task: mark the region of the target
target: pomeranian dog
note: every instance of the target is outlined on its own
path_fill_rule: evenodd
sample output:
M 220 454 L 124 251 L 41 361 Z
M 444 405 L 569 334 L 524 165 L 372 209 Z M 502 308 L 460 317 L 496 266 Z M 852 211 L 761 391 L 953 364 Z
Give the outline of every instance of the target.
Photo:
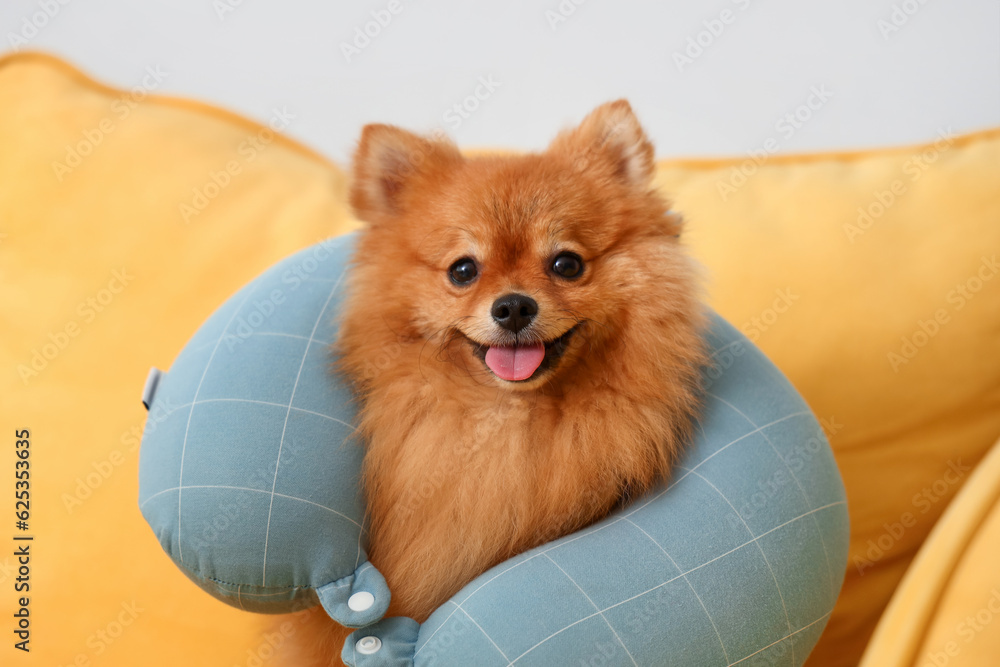
M 453 144 L 386 125 L 366 125 L 355 153 L 350 200 L 358 218 L 368 224 L 358 235 L 338 343 L 339 370 L 351 381 L 359 399 L 358 433 L 366 445 L 363 479 L 370 521 L 370 560 L 386 578 L 392 595 L 388 616 L 408 616 L 421 621 L 476 576 L 514 555 L 584 527 L 665 478 L 686 437 L 697 408 L 702 351 L 702 314 L 693 267 L 680 242 L 681 222 L 654 188 L 653 148 L 626 100 L 598 106 L 578 127 L 560 133 L 544 152 L 524 155 L 464 157 Z M 295 665 L 340 665 L 340 650 L 349 631 L 316 613 L 295 636 Z

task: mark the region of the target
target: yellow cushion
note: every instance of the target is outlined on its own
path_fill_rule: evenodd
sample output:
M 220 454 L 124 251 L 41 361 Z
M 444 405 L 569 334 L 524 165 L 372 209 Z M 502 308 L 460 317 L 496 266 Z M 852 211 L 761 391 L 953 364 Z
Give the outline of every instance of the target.
M 997 566 L 997 554 L 1000 550 L 1000 444 L 999 440 L 936 525 L 892 598 L 864 655 L 861 667 L 974 667 L 997 664 L 1000 650 L 1000 570 Z
M 149 98 L 131 108 L 129 95 L 95 84 L 61 62 L 33 54 L 0 59 L 0 228 L 0 341 L 5 461 L 0 488 L 8 512 L 5 535 L 13 530 L 12 448 L 15 428 L 31 428 L 32 487 L 30 533 L 34 535 L 30 604 L 32 665 L 160 665 L 181 664 L 244 665 L 249 651 L 267 654 L 266 619 L 219 603 L 189 582 L 165 555 L 139 513 L 137 503 L 138 438 L 146 418 L 140 395 L 150 365 L 165 369 L 198 326 L 241 285 L 284 256 L 352 226 L 343 203 L 345 182 L 338 169 L 308 150 L 229 113 L 186 101 Z M 10 644 L 14 605 L 11 548 L 0 559 L 0 605 L 5 641 L 1 663 L 18 662 Z M 179 205 L 192 203 L 233 160 L 240 171 L 186 224 Z M 60 179 L 52 163 L 67 163 L 68 147 L 85 156 Z
M 917 147 L 803 156 L 772 157 L 759 166 L 747 160 L 673 161 L 661 164 L 660 185 L 675 196 L 677 209 L 688 217 L 688 238 L 696 256 L 708 267 L 711 304 L 759 345 L 791 379 L 826 426 L 845 481 L 852 525 L 850 563 L 840 600 L 810 661 L 810 665 L 855 665 L 885 605 L 930 528 L 1000 432 L 1000 162 L 1000 130 L 992 130 Z
M 310 243 L 354 227 L 346 207 L 344 172 L 315 154 L 242 118 L 193 102 L 136 96 L 99 85 L 54 58 L 22 53 L 0 63 L 0 213 L 0 359 L 7 370 L 0 384 L 9 429 L 32 428 L 33 493 L 32 650 L 38 663 L 68 665 L 80 657 L 102 665 L 133 665 L 137 655 L 153 655 L 164 664 L 197 659 L 206 664 L 246 664 L 251 655 L 264 656 L 279 637 L 262 635 L 267 619 L 228 608 L 191 585 L 162 552 L 136 508 L 137 436 L 146 417 L 138 399 L 149 365 L 166 368 L 193 331 L 232 292 L 273 262 Z M 688 217 L 690 244 L 709 270 L 711 304 L 758 342 L 796 384 L 830 430 L 847 485 L 853 521 L 852 564 L 866 557 L 868 539 L 889 548 L 860 574 L 852 565 L 842 599 L 812 661 L 816 665 L 854 664 L 906 565 L 965 476 L 933 491 L 952 464 L 974 465 L 1000 432 L 1000 280 L 987 280 L 963 298 L 956 287 L 992 270 L 982 259 L 1000 250 L 1000 130 L 951 139 L 938 152 L 907 149 L 768 159 L 741 184 L 731 173 L 742 161 L 672 161 L 661 164 L 660 181 Z M 13 595 L 0 596 L 0 615 L 11 619 Z M 13 497 L 11 475 L 0 475 L 0 496 Z M 914 520 L 897 539 L 890 536 L 908 512 Z M 887 190 L 896 200 L 880 214 L 876 205 Z M 859 206 L 870 210 L 871 222 L 857 222 Z M 719 181 L 735 187 L 722 199 Z M 917 499 L 927 486 L 935 501 Z M 929 324 L 940 309 L 945 324 Z M 935 334 L 920 339 L 921 323 Z

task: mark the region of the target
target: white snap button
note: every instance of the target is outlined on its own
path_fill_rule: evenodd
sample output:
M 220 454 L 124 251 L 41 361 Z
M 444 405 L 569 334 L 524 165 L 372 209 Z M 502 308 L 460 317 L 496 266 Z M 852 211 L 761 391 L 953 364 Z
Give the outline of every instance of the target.
M 356 644 L 356 650 L 363 655 L 370 655 L 375 653 L 380 650 L 382 643 L 379 638 L 372 636 L 366 636 L 358 641 Z
M 373 605 L 375 600 L 374 595 L 369 592 L 363 591 L 352 594 L 348 601 L 348 607 L 353 611 L 359 612 L 368 610 Z

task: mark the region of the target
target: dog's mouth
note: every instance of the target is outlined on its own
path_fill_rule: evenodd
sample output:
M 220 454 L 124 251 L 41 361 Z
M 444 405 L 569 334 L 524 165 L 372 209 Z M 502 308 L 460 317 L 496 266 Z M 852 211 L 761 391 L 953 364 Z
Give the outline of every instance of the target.
M 490 345 L 478 342 L 463 334 L 471 345 L 475 356 L 480 359 L 489 371 L 499 379 L 509 382 L 528 382 L 539 377 L 554 367 L 565 352 L 571 339 L 581 325 L 577 324 L 558 337 L 548 341 L 527 341 L 513 345 Z

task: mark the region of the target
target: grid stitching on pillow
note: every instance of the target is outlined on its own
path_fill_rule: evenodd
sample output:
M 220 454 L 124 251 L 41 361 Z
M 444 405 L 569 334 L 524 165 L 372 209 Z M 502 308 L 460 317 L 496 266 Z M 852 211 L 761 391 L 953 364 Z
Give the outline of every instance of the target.
M 296 405 L 296 394 L 304 369 L 308 371 L 307 358 L 318 348 L 325 350 L 330 347 L 333 336 L 318 336 L 322 324 L 332 325 L 335 320 L 335 297 L 342 293 L 341 285 L 347 269 L 340 260 L 347 237 L 338 237 L 322 243 L 329 256 L 304 278 L 299 279 L 298 283 L 322 286 L 328 290 L 324 299 L 318 300 L 312 310 L 315 315 L 296 311 L 295 327 L 306 326 L 298 333 L 254 329 L 247 335 L 239 337 L 242 345 L 253 338 L 276 337 L 302 343 L 303 348 L 296 360 L 298 371 L 283 402 L 224 396 L 202 397 L 203 386 L 216 374 L 225 373 L 214 362 L 226 354 L 223 344 L 237 335 L 233 330 L 234 323 L 251 312 L 253 298 L 273 287 L 275 281 L 259 278 L 246 286 L 216 313 L 235 303 L 220 331 L 206 342 L 188 346 L 193 354 L 211 350 L 193 394 L 187 402 L 174 401 L 181 393 L 167 383 L 165 395 L 156 399 L 171 407 L 155 416 L 159 426 L 169 420 L 186 417 L 183 439 L 180 450 L 180 466 L 176 485 L 160 489 L 140 499 L 140 509 L 175 492 L 177 496 L 176 554 L 179 561 L 185 563 L 185 528 L 183 502 L 184 492 L 190 490 L 214 490 L 268 495 L 269 499 L 267 518 L 263 526 L 263 550 L 260 556 L 260 581 L 255 585 L 271 587 L 311 588 L 307 585 L 269 584 L 267 570 L 268 539 L 271 533 L 271 518 L 274 498 L 289 500 L 340 517 L 357 528 L 357 545 L 353 569 L 361 565 L 363 558 L 362 540 L 367 532 L 362 520 L 347 508 L 333 506 L 296 494 L 277 491 L 277 484 L 289 415 L 294 413 L 313 416 L 332 422 L 353 432 L 355 428 L 353 424 L 332 414 Z M 266 488 L 227 484 L 206 484 L 184 483 L 185 476 L 191 474 L 188 438 L 196 407 L 215 404 L 241 404 L 272 407 L 286 411 L 280 435 L 277 440 L 270 486 Z M 222 578 L 208 577 L 223 583 L 241 584 Z M 296 257 L 273 267 L 272 272 Z M 301 312 L 309 304 L 294 307 Z M 328 372 L 324 365 L 320 372 Z

